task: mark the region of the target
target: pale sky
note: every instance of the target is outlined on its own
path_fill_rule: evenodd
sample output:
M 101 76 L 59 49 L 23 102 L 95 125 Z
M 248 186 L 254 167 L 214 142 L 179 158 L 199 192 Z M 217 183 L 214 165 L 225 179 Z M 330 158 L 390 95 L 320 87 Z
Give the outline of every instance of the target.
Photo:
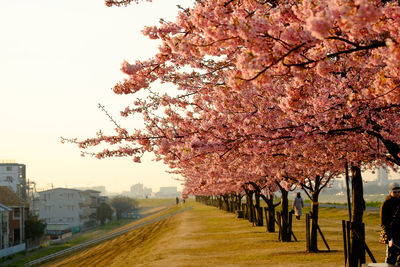
M 139 127 L 140 121 L 119 119 L 119 111 L 133 101 L 133 96 L 117 96 L 110 89 L 115 83 L 124 78 L 119 66 L 124 59 L 131 63 L 138 59 L 146 59 L 156 52 L 158 43 L 143 36 L 141 32 L 144 26 L 156 25 L 161 17 L 167 20 L 174 19 L 178 11 L 176 4 L 185 4 L 191 0 L 155 0 L 151 3 L 144 2 L 126 7 L 107 8 L 102 0 L 18 0 L 16 1 L 1 1 L 0 14 L 0 110 L 1 117 L 0 128 L 0 160 L 14 160 L 18 163 L 25 164 L 27 168 L 27 179 L 37 181 L 37 188 L 56 187 L 93 186 L 104 185 L 109 192 L 120 192 L 139 182 L 157 192 L 160 186 L 178 186 L 178 190 L 182 189 L 181 182 L 174 180 L 177 176 L 166 173 L 167 167 L 161 163 L 152 161 L 153 155 L 149 153 L 141 164 L 134 163 L 131 158 L 114 158 L 100 160 L 88 157 L 81 157 L 77 146 L 70 144 L 61 144 L 60 137 L 75 137 L 80 138 L 93 137 L 99 129 L 109 133 L 113 126 L 106 117 L 97 107 L 99 103 L 105 105 L 108 111 L 119 121 L 121 125 L 130 129 Z

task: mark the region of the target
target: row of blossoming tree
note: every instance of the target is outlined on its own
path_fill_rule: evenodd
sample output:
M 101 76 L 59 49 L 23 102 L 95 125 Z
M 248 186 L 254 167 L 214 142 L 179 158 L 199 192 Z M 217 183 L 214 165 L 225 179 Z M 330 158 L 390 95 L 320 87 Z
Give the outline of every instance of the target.
M 98 158 L 131 156 L 138 163 L 144 152 L 151 152 L 170 166 L 172 172 L 181 174 L 184 179 L 184 194 L 213 195 L 240 194 L 247 190 L 262 195 L 268 204 L 273 193 L 279 190 L 284 196 L 293 185 L 305 189 L 312 200 L 314 218 L 318 218 L 318 194 L 333 178 L 345 173 L 347 163 L 350 167 L 353 193 L 352 232 L 352 246 L 358 247 L 364 207 L 361 170 L 384 164 L 393 167 L 400 165 L 400 75 L 400 8 L 397 1 L 370 0 L 333 0 L 325 1 L 303 0 L 195 0 L 187 7 L 181 7 L 175 21 L 161 20 L 159 25 L 144 29 L 144 35 L 161 41 L 158 53 L 148 60 L 122 64 L 122 71 L 129 77 L 112 88 L 116 94 L 134 95 L 139 92 L 148 96 L 132 99 L 132 105 L 121 111 L 122 116 L 142 115 L 146 127 L 139 129 L 124 128 L 116 124 L 116 134 L 106 135 L 100 132 L 93 139 L 75 140 L 84 151 L 100 144 L 108 144 L 109 148 L 95 153 Z M 129 5 L 134 0 L 106 0 L 108 6 Z M 166 83 L 175 85 L 178 91 L 163 93 L 160 89 Z M 282 209 L 287 211 L 287 204 L 282 200 Z

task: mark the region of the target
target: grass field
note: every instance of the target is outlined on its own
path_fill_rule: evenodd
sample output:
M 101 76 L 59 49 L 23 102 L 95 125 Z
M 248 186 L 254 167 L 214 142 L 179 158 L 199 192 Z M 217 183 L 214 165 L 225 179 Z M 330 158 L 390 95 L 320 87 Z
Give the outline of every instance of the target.
M 331 252 L 305 253 L 305 222 L 303 217 L 300 221 L 294 220 L 293 230 L 299 242 L 282 243 L 278 241 L 278 233 L 267 233 L 265 227 L 255 227 L 246 220 L 239 219 L 233 214 L 189 200 L 185 204 L 173 205 L 169 211 L 162 211 L 166 213 L 191 205 L 193 209 L 130 232 L 119 237 L 57 261 L 45 264 L 49 266 L 245 266 L 249 265 L 256 266 L 344 266 L 343 244 L 341 226 L 341 219 L 347 219 L 347 210 L 334 208 L 320 208 L 320 226 L 331 249 Z M 366 241 L 368 245 L 378 262 L 384 262 L 385 246 L 378 243 L 379 229 L 379 212 L 366 212 L 363 219 L 366 224 Z M 326 250 L 323 241 L 319 238 L 319 246 L 320 250 Z M 367 263 L 371 261 L 367 255 Z M 308 212 L 307 207 L 303 212 Z
M 165 198 L 159 199 L 155 198 L 153 199 L 139 199 L 137 200 L 140 208 L 152 207 L 161 206 L 172 204 L 176 204 L 175 203 L 176 200 L 173 198 Z
M 63 244 L 53 245 L 44 249 L 37 249 L 30 252 L 21 253 L 14 255 L 14 257 L 8 257 L 11 259 L 15 257 L 23 256 L 23 255 L 28 254 L 24 258 L 19 260 L 12 264 L 7 266 L 24 266 L 24 264 L 28 262 L 51 254 L 71 247 L 84 242 L 101 236 L 112 232 L 116 229 L 120 229 L 129 224 L 134 220 L 130 219 L 121 219 L 116 221 L 111 222 L 103 226 L 99 226 L 99 227 L 93 230 L 89 230 L 89 231 L 78 234 L 70 240 Z
M 0 265 L 7 260 L 13 259 L 17 258 L 22 257 L 22 258 L 7 266 L 24 266 L 24 264 L 28 262 L 51 254 L 71 247 L 82 243 L 114 232 L 129 227 L 137 221 L 134 219 L 122 219 L 114 221 L 110 222 L 104 225 L 91 230 L 80 233 L 75 236 L 70 240 L 63 244 L 53 245 L 50 247 L 43 249 L 37 249 L 30 252 L 25 252 L 25 251 L 3 259 L 3 261 L 0 261 Z M 149 214 L 158 212 L 166 206 L 175 204 L 175 199 L 169 198 L 171 199 L 148 199 L 138 200 L 140 210 L 142 215 L 145 216 Z

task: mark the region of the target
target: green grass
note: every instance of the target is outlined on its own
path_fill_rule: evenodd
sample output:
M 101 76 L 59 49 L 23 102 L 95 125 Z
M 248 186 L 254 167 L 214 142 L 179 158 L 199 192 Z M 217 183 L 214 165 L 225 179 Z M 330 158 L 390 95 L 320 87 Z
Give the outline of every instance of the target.
M 371 202 L 366 202 L 366 206 L 371 207 L 378 207 L 380 208 L 382 204 L 382 202 L 380 201 L 369 201 Z
M 13 267 L 25 266 L 26 263 L 54 253 L 61 251 L 70 247 L 71 247 L 71 244 L 61 244 L 63 245 L 58 245 L 47 249 L 42 251 L 39 250 L 35 253 L 30 256 L 27 257 L 18 261 L 13 264 L 7 265 L 8 266 L 13 266 Z
M 376 207 L 380 208 L 382 203 L 381 201 L 367 201 L 369 202 L 365 202 L 366 207 Z M 346 203 L 330 202 L 325 202 L 322 204 L 328 204 L 341 206 L 345 206 L 348 204 Z

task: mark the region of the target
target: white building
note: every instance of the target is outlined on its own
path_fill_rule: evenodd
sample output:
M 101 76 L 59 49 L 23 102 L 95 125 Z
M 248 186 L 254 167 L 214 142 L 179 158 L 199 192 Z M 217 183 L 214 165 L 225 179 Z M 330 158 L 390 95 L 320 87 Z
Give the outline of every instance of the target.
M 143 198 L 150 197 L 152 194 L 152 189 L 150 188 L 144 187 L 143 184 L 139 183 L 132 186 L 131 187 L 129 192 L 124 191 L 122 194 L 123 195 L 134 198 Z
M 388 174 L 388 170 L 380 166 L 377 171 L 377 184 L 380 186 L 385 185 L 389 183 Z
M 49 229 L 60 230 L 71 229 L 75 227 L 83 227 L 88 226 L 87 224 L 96 220 L 96 209 L 99 202 L 104 200 L 99 195 L 100 191 L 88 190 L 83 191 L 75 189 L 61 188 L 56 188 L 39 192 L 39 218 L 47 223 Z
M 80 207 L 83 202 L 79 190 L 62 188 L 56 188 L 39 192 L 39 218 L 48 224 L 66 224 L 70 227 L 78 226 L 81 224 L 80 211 Z
M 7 186 L 22 199 L 26 200 L 26 192 L 27 188 L 26 179 L 26 165 L 17 163 L 11 162 L 9 163 L 0 163 L 0 186 Z
M 144 187 L 143 192 L 144 197 L 147 198 L 152 196 L 152 189 L 150 188 Z
M 136 184 L 132 186 L 131 185 L 130 195 L 135 198 L 143 198 L 144 189 L 143 188 L 143 184 L 139 183 L 137 184 Z
M 182 194 L 177 190 L 177 187 L 175 186 L 172 186 L 168 187 L 160 187 L 160 191 L 156 193 L 156 196 L 159 198 L 178 197 Z

